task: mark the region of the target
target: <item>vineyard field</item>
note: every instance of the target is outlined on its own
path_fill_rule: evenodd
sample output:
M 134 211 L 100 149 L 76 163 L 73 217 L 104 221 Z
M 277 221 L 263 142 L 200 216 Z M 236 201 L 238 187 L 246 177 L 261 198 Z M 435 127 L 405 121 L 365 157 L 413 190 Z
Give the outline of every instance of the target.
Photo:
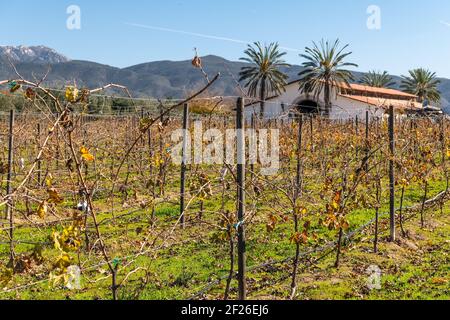
M 334 121 L 319 117 L 287 118 L 246 123 L 247 128 L 278 130 L 280 167 L 274 176 L 261 175 L 261 164 L 247 164 L 245 172 L 245 220 L 237 221 L 237 165 L 225 163 L 221 165 L 186 164 L 185 194 L 180 194 L 181 166 L 172 162 L 171 153 L 178 142 L 173 141 L 172 132 L 183 127 L 180 107 L 167 114 L 131 113 L 127 115 L 88 115 L 63 108 L 60 113 L 46 112 L 39 114 L 25 111 L 15 115 L 13 128 L 12 167 L 8 166 L 8 143 L 10 119 L 3 114 L 0 126 L 2 190 L 3 206 L 10 208 L 0 219 L 0 299 L 152 299 L 238 299 L 238 269 L 237 246 L 240 227 L 245 226 L 247 298 L 256 300 L 273 299 L 450 299 L 448 271 L 450 246 L 448 173 L 450 124 L 446 118 L 408 118 L 397 114 L 395 120 L 395 152 L 390 152 L 388 118 L 368 118 L 367 123 L 352 120 Z M 196 115 L 206 129 L 235 129 L 235 116 Z M 390 186 L 395 189 L 395 241 L 391 241 L 389 218 L 390 209 Z M 380 269 L 382 276 L 379 289 L 368 288 L 369 269 L 374 266 Z M 71 268 L 77 266 L 79 283 L 73 286 Z M 395 185 L 389 185 L 389 162 L 393 164 Z M 8 171 L 11 175 L 11 192 L 7 194 Z M 180 210 L 180 195 L 184 195 L 185 211 Z M 194 120 L 188 124 L 193 133 Z

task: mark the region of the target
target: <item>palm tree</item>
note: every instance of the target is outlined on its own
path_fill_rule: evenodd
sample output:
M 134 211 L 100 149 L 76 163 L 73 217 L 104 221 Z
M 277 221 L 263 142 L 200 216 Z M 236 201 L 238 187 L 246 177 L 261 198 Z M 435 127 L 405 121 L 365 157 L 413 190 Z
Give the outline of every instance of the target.
M 396 84 L 392 77 L 389 75 L 387 71 L 382 72 L 370 71 L 368 73 L 364 75 L 360 81 L 361 84 L 373 87 L 382 88 L 391 88 Z
M 272 43 L 263 47 L 259 42 L 255 42 L 253 47 L 251 44 L 244 53 L 248 56 L 240 59 L 253 65 L 241 68 L 239 82 L 245 82 L 244 85 L 248 90 L 249 95 L 256 98 L 259 96 L 261 108 L 260 109 L 260 114 L 262 118 L 264 116 L 265 100 L 270 93 L 276 94 L 280 94 L 285 91 L 285 86 L 287 83 L 288 76 L 279 70 L 282 67 L 287 67 L 291 66 L 281 59 L 287 52 L 280 52 L 278 43 Z
M 418 96 L 419 102 L 423 102 L 426 100 L 434 102 L 438 102 L 440 99 L 440 93 L 437 87 L 441 83 L 436 77 L 436 73 L 435 73 L 423 68 L 417 68 L 409 71 L 409 76 L 402 76 L 402 82 L 401 87 L 403 91 L 413 94 Z
M 314 93 L 317 100 L 322 91 L 324 92 L 325 110 L 325 114 L 329 115 L 331 108 L 331 90 L 334 86 L 337 90 L 344 84 L 349 86 L 349 81 L 354 79 L 351 72 L 345 69 L 347 67 L 359 67 L 355 64 L 344 61 L 353 52 L 344 52 L 349 45 L 345 45 L 341 49 L 339 39 L 332 43 L 322 40 L 319 45 L 313 42 L 313 48 L 305 47 L 306 53 L 299 56 L 307 60 L 302 64 L 304 68 L 299 74 L 300 78 L 300 90 L 304 93 Z

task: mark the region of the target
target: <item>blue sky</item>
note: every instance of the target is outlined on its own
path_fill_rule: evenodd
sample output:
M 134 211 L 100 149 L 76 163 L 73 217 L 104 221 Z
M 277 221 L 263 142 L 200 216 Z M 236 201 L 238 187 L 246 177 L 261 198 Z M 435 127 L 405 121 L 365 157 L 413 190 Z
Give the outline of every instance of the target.
M 314 40 L 340 38 L 342 42 L 351 44 L 352 61 L 359 64 L 359 70 L 387 70 L 393 74 L 402 74 L 411 68 L 424 66 L 437 72 L 439 76 L 450 77 L 450 0 L 338 0 L 277 0 L 186 0 L 144 1 L 130 0 L 126 1 L 48 0 L 3 1 L 0 8 L 0 45 L 45 45 L 51 47 L 73 59 L 89 60 L 120 67 L 158 60 L 183 60 L 192 58 L 194 46 L 198 48 L 201 55 L 214 54 L 233 60 L 238 60 L 246 46 L 245 41 L 279 42 L 282 47 L 302 50 Z M 78 5 L 81 10 L 81 30 L 67 30 L 66 23 L 68 16 L 66 10 L 69 5 Z M 367 9 L 371 5 L 378 5 L 381 11 L 381 30 L 371 30 L 367 29 Z M 303 61 L 298 56 L 299 51 L 289 50 L 286 59 L 293 64 L 299 64 Z M 160 28 L 153 29 L 134 26 L 142 25 Z M 181 33 L 161 30 L 168 29 L 187 32 Z M 206 35 L 204 37 L 190 33 Z M 228 41 L 220 38 L 234 39 Z

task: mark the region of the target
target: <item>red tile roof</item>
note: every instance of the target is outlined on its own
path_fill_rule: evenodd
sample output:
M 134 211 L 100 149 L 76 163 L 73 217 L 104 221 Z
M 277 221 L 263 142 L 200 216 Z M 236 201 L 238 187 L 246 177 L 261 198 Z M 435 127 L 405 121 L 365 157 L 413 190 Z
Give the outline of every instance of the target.
M 342 84 L 340 87 L 345 90 L 349 90 L 365 92 L 383 95 L 387 95 L 401 97 L 410 98 L 414 99 L 418 97 L 417 96 L 397 90 L 393 89 L 380 88 L 367 86 L 358 84 L 350 84 L 350 88 L 347 84 Z
M 361 102 L 366 103 L 373 106 L 383 108 L 387 108 L 392 105 L 396 108 L 405 109 L 422 109 L 422 104 L 417 102 L 413 99 L 409 100 L 389 99 L 362 96 L 352 95 L 341 94 L 340 96 L 357 101 Z
M 359 84 L 350 84 L 350 86 L 344 83 L 340 83 L 340 89 L 343 91 L 340 95 L 351 99 L 370 104 L 375 106 L 386 107 L 386 105 L 392 105 L 403 108 L 423 108 L 420 103 L 416 102 L 418 96 L 393 89 L 380 88 L 367 86 Z M 260 101 L 256 99 L 247 103 L 246 106 L 250 106 Z M 287 86 L 298 84 L 300 80 L 296 80 L 287 84 Z M 276 95 L 265 99 L 269 101 L 280 96 Z M 365 94 L 373 96 L 367 98 Z

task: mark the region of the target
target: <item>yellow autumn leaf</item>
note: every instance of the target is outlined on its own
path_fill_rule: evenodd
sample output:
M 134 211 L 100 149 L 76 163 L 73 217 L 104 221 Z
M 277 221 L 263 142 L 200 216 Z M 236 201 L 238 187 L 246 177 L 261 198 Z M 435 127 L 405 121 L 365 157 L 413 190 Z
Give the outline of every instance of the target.
M 302 216 L 306 216 L 307 212 L 307 209 L 304 207 L 297 207 L 296 210 L 296 215 Z
M 59 239 L 60 239 L 60 233 L 57 231 L 53 231 L 51 234 L 51 240 L 53 241 L 54 247 L 54 248 L 58 250 L 62 250 Z
M 399 183 L 400 186 L 402 187 L 406 187 L 410 184 L 409 183 L 407 179 L 401 179 Z
M 302 233 L 297 232 L 293 234 L 290 239 L 291 243 L 302 244 L 306 244 L 308 241 L 308 236 L 306 232 L 302 232 Z
M 12 280 L 13 276 L 13 269 L 5 267 L 4 267 L 0 265 L 0 286 L 3 287 L 7 285 Z
M 46 184 L 48 188 L 51 188 L 52 187 L 52 183 L 53 179 L 52 174 L 51 176 L 50 172 L 46 179 Z
M 301 235 L 299 232 L 295 232 L 297 233 L 292 234 L 290 238 L 290 242 L 293 243 L 300 243 L 300 239 Z
M 14 93 L 15 92 L 21 88 L 21 85 L 19 84 L 15 84 L 13 85 L 12 85 L 10 89 L 10 93 Z
M 90 162 L 95 160 L 95 157 L 91 154 L 90 153 L 88 149 L 84 147 L 81 147 L 80 152 L 82 156 L 82 159 L 87 162 Z
M 143 118 L 145 119 L 141 119 L 140 122 L 139 128 L 141 132 L 146 132 L 144 131 L 148 130 L 149 126 L 153 121 L 153 119 L 149 118 Z
M 90 162 L 95 160 L 93 159 L 95 159 L 93 155 L 89 154 L 83 154 L 82 157 L 86 162 Z
M 333 201 L 331 204 L 331 205 L 334 210 L 338 210 L 339 208 L 339 204 L 337 202 Z
M 39 218 L 44 219 L 46 217 L 48 210 L 48 206 L 46 200 L 39 205 L 37 212 L 37 216 L 38 214 Z
M 450 158 L 450 148 L 448 149 L 447 150 L 447 157 Z
M 49 196 L 49 200 L 48 201 L 52 203 L 59 204 L 63 202 L 63 198 L 59 195 L 58 191 L 54 188 L 49 188 L 47 191 Z
M 447 284 L 448 282 L 448 280 L 447 279 L 438 277 L 439 278 L 433 278 L 432 281 L 433 284 L 442 285 Z
M 350 226 L 348 221 L 343 217 L 342 217 L 340 221 L 340 225 L 342 229 L 346 231 L 348 230 Z
M 67 101 L 73 103 L 77 101 L 79 93 L 79 91 L 76 87 L 70 86 L 66 88 L 65 97 Z
M 53 273 L 50 273 L 49 279 L 49 283 L 54 287 L 57 287 L 59 283 L 64 283 L 66 275 L 64 273 L 60 275 L 57 275 Z

